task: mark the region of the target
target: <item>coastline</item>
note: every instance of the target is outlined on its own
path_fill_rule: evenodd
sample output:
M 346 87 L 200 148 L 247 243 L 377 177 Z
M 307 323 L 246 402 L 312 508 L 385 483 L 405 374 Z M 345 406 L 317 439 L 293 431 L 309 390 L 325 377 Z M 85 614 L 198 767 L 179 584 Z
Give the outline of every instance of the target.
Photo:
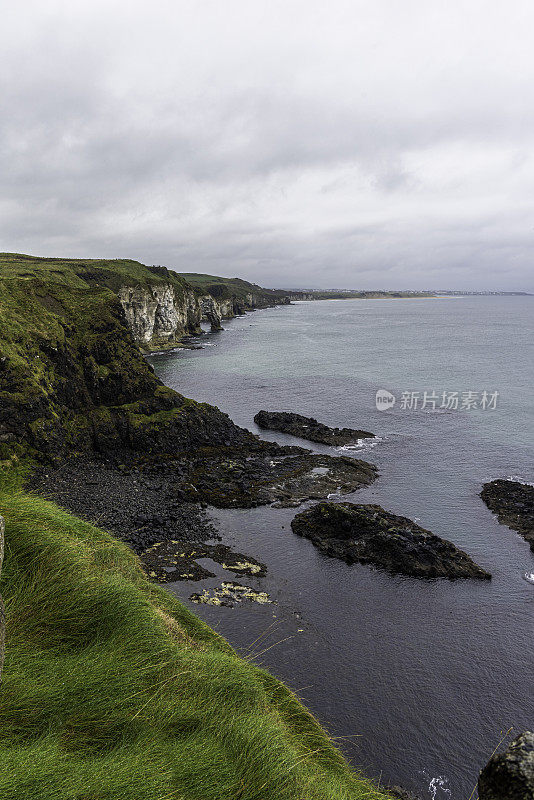
M 132 551 L 109 534 L 30 492 L 33 472 L 53 487 L 55 470 L 65 469 L 61 501 L 75 488 L 77 511 L 100 522 L 103 498 L 111 491 L 110 470 L 121 479 L 112 501 L 123 535 L 129 529 L 131 544 L 139 533 L 141 510 L 132 500 L 144 494 L 148 512 L 166 485 L 172 498 L 152 530 L 147 539 L 159 538 L 170 519 L 184 528 L 204 526 L 199 502 L 204 495 L 224 505 L 230 485 L 237 501 L 247 507 L 272 501 L 272 473 L 280 475 L 284 496 L 313 492 L 315 484 L 327 479 L 315 466 L 326 459 L 298 448 L 263 442 L 214 407 L 188 399 L 161 384 L 136 344 L 106 264 L 24 259 L 26 278 L 11 258 L 0 281 L 0 309 L 6 321 L 2 331 L 0 372 L 4 404 L 0 421 L 0 509 L 6 520 L 7 558 L 1 575 L 8 630 L 3 684 L 13 702 L 3 705 L 5 746 L 0 748 L 0 760 L 12 767 L 0 770 L 2 795 L 25 797 L 23 759 L 39 792 L 35 797 L 69 797 L 80 788 L 94 794 L 104 785 L 119 797 L 152 800 L 171 793 L 191 796 L 191 774 L 199 774 L 192 785 L 197 797 L 218 799 L 235 797 L 235 786 L 250 786 L 250 795 L 289 800 L 301 795 L 313 800 L 366 796 L 379 800 L 388 796 L 352 770 L 314 718 L 283 684 L 235 655 L 231 647 L 175 599 L 147 579 Z M 179 309 L 173 299 L 174 315 L 157 317 L 160 332 L 178 338 Z M 153 280 L 141 265 L 117 264 L 117 270 L 133 270 L 137 279 Z M 359 481 L 366 470 L 333 458 Z M 60 696 L 53 695 L 54 680 L 42 681 L 42 674 L 54 675 L 63 687 Z M 154 686 L 170 686 L 161 695 L 162 706 L 154 698 Z M 32 664 L 40 662 L 39 684 L 32 682 Z M 21 718 L 18 708 L 39 710 L 38 721 L 24 712 Z M 147 743 L 147 731 L 157 735 L 156 750 Z M 153 495 L 140 478 L 139 472 L 149 475 Z M 126 521 L 117 506 L 131 505 Z M 181 755 L 176 768 L 169 770 L 178 748 Z M 241 555 L 234 553 L 234 567 L 241 570 Z M 180 663 L 192 677 L 184 684 Z M 179 671 L 168 674 L 169 658 Z M 98 462 L 99 478 L 88 463 Z M 173 699 L 177 679 L 182 689 Z M 192 496 L 195 509 L 186 510 Z M 75 464 L 81 468 L 74 482 Z M 193 742 L 185 762 L 183 753 Z
M 14 306 L 8 309 L 8 337 L 4 345 L 3 380 L 9 409 L 15 409 L 17 429 L 12 435 L 9 421 L 2 420 L 2 451 L 4 471 L 16 468 L 26 457 L 38 454 L 49 481 L 54 484 L 54 470 L 65 464 L 61 503 L 66 503 L 67 491 L 76 491 L 76 512 L 100 519 L 114 511 L 120 536 L 133 531 L 140 539 L 130 543 L 138 550 L 173 534 L 166 522 L 186 530 L 198 524 L 199 537 L 204 536 L 202 503 L 212 502 L 231 513 L 233 508 L 251 509 L 250 514 L 279 500 L 282 506 L 274 513 L 291 517 L 296 512 L 283 504 L 315 498 L 308 477 L 316 470 L 314 482 L 336 459 L 292 445 L 278 445 L 257 439 L 251 432 L 236 426 L 229 417 L 213 406 L 187 399 L 161 384 L 133 342 L 114 294 L 107 287 L 87 293 L 53 285 L 29 284 L 24 295 L 15 297 L 25 315 L 25 328 L 21 333 L 20 320 L 9 316 Z M 255 567 L 268 564 L 253 550 L 245 547 L 218 553 L 222 562 L 236 567 L 248 560 L 251 584 Z M 278 497 L 271 494 L 274 463 L 277 478 L 288 479 L 281 465 L 289 463 L 302 467 L 297 485 L 286 486 Z M 358 572 L 361 584 L 381 586 L 385 595 L 390 578 L 375 575 L 367 582 L 363 572 Z M 22 386 L 33 401 L 22 407 L 15 388 Z M 106 511 L 100 497 L 111 488 L 115 493 Z M 150 513 L 168 491 L 169 496 L 156 516 Z M 433 587 L 417 593 L 430 598 Z M 121 518 L 120 506 L 128 506 L 128 514 Z M 287 552 L 287 533 L 279 544 Z M 13 299 L 14 286 L 7 286 L 7 296 Z M 80 471 L 72 489 L 73 477 L 79 465 Z M 139 496 L 147 502 L 145 507 L 135 501 Z M 205 550 L 200 553 L 212 558 L 214 551 Z M 92 472 L 95 458 L 100 476 Z M 112 474 L 121 481 L 114 489 Z M 111 528 L 114 521 L 108 515 L 106 525 Z M 189 571 L 192 558 L 182 567 Z M 469 594 L 481 591 L 469 588 Z M 327 491 L 325 483 L 318 490 Z

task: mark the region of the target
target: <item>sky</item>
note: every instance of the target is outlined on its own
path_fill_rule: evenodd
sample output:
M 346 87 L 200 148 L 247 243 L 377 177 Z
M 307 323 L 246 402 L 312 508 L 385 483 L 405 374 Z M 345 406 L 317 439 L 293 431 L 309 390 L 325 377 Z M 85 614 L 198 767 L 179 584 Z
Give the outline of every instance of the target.
M 182 271 L 241 277 L 269 287 L 534 290 L 533 250 L 534 242 L 534 4 L 529 0 L 160 0 L 27 0 L 4 11 L 0 36 L 0 250 L 46 256 L 136 259 Z

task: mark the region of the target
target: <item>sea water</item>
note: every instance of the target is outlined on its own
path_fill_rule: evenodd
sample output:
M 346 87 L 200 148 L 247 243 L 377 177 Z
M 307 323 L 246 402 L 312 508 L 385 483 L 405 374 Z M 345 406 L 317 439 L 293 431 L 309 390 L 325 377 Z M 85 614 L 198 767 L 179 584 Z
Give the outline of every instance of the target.
M 482 767 L 507 730 L 534 729 L 534 584 L 524 578 L 534 572 L 534 555 L 519 534 L 500 524 L 478 496 L 484 482 L 501 477 L 533 481 L 533 339 L 534 297 L 474 296 L 435 299 L 319 301 L 269 309 L 224 323 L 225 330 L 199 339 L 211 347 L 152 357 L 153 366 L 165 383 L 187 396 L 215 404 L 242 426 L 280 443 L 305 444 L 316 452 L 336 454 L 335 450 L 280 434 L 261 431 L 252 422 L 257 410 L 287 410 L 317 417 L 321 422 L 373 431 L 378 437 L 341 452 L 376 463 L 381 475 L 373 485 L 349 497 L 350 501 L 378 503 L 453 542 L 493 575 L 492 582 L 413 579 L 330 559 L 290 531 L 294 509 L 221 510 L 212 512 L 225 543 L 268 564 L 268 576 L 241 581 L 268 592 L 275 603 L 263 606 L 252 603 L 233 608 L 190 606 L 236 646 L 289 684 L 335 737 L 350 761 L 384 783 L 398 783 L 427 799 L 468 800 Z M 200 584 L 184 582 L 170 586 L 187 603 Z M 375 406 L 378 389 L 394 395 L 396 404 L 384 411 Z M 210 563 L 217 577 L 200 583 L 201 588 L 216 586 L 229 573 Z

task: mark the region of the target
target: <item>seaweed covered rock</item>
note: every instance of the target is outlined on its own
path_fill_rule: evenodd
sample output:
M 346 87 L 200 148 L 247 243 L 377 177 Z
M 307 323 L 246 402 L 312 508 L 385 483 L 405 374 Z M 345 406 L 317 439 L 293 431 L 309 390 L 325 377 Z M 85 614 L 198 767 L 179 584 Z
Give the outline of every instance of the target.
M 363 438 L 374 438 L 374 434 L 366 431 L 347 428 L 333 428 L 323 424 L 312 418 L 289 412 L 270 412 L 262 410 L 255 415 L 254 420 L 257 425 L 262 428 L 282 432 L 314 442 L 327 445 L 340 446 L 354 443 Z
M 236 452 L 229 457 L 201 457 L 194 460 L 188 465 L 189 499 L 201 499 L 217 507 L 236 507 L 247 508 L 272 503 L 279 507 L 291 507 L 300 505 L 303 501 L 323 499 L 334 493 L 347 494 L 372 483 L 377 477 L 377 467 L 367 462 L 345 456 L 335 456 L 312 454 L 299 448 L 283 448 L 275 445 L 269 454 L 261 451 L 254 453 Z
M 296 534 L 308 538 L 324 553 L 351 563 L 371 564 L 389 571 L 414 577 L 433 578 L 441 577 L 489 579 L 491 575 L 472 561 L 470 557 L 453 544 L 422 528 L 410 519 L 389 513 L 378 505 L 362 505 L 324 502 L 316 505 L 296 515 L 290 525 Z
M 499 522 L 519 532 L 530 545 L 530 549 L 534 551 L 534 486 L 516 481 L 499 479 L 485 484 L 480 495 L 490 510 L 497 515 Z
M 493 755 L 487 765 L 481 772 L 478 783 L 479 800 L 533 800 L 534 796 L 534 733 L 526 730 L 514 740 L 504 752 Z

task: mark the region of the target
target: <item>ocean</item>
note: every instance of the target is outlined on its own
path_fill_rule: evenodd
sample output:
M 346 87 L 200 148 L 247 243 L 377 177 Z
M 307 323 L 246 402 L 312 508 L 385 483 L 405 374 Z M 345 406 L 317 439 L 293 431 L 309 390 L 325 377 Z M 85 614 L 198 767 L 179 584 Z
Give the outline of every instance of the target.
M 354 502 L 377 503 L 452 541 L 493 574 L 492 582 L 411 579 L 327 558 L 290 530 L 295 509 L 209 510 L 225 542 L 267 564 L 268 576 L 241 581 L 268 592 L 273 602 L 264 606 L 252 603 L 227 608 L 193 605 L 188 598 L 200 585 L 182 581 L 168 586 L 241 652 L 288 683 L 331 733 L 352 763 L 384 783 L 398 783 L 426 800 L 468 800 L 483 766 L 508 730 L 512 735 L 534 726 L 534 586 L 523 578 L 534 566 L 534 555 L 519 534 L 500 524 L 478 496 L 485 481 L 508 476 L 534 482 L 533 352 L 534 297 L 470 296 L 429 299 L 315 301 L 259 311 L 224 323 L 225 331 L 200 337 L 201 348 L 150 357 L 161 380 L 184 395 L 217 405 L 237 423 L 271 440 L 307 446 L 315 452 L 337 453 L 333 449 L 257 429 L 252 418 L 259 409 L 292 411 L 315 417 L 326 424 L 371 430 L 378 438 L 346 453 L 375 463 L 381 472 L 375 484 L 346 498 Z M 394 406 L 379 411 L 375 399 L 379 389 L 395 396 Z M 201 582 L 201 588 L 219 585 L 225 571 L 209 562 L 217 578 Z

